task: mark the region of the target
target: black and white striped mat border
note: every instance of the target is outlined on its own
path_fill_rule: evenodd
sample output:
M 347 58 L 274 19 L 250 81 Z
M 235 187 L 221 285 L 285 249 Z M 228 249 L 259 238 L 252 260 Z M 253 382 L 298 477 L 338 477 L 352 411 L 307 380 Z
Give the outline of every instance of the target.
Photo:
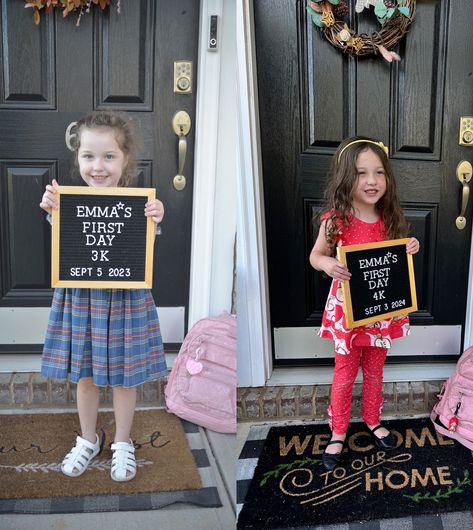
M 36 499 L 0 499 L 0 513 L 46 514 L 55 513 L 81 513 L 131 511 L 151 510 L 158 509 L 177 503 L 187 504 L 205 507 L 218 507 L 223 506 L 218 493 L 216 478 L 208 457 L 204 442 L 202 429 L 196 425 L 185 420 L 181 420 L 190 448 L 195 459 L 203 487 L 195 490 L 181 490 L 169 492 L 145 493 L 121 495 L 108 495 L 73 497 L 56 497 Z
M 431 515 L 423 515 L 412 517 L 367 521 L 362 523 L 354 522 L 341 524 L 305 526 L 291 529 L 295 530 L 473 530 L 473 512 L 468 512 L 454 512 Z M 267 435 L 270 428 L 276 424 L 251 425 L 246 441 L 243 446 L 237 464 L 236 474 L 237 480 L 237 516 L 243 507 L 245 498 Z

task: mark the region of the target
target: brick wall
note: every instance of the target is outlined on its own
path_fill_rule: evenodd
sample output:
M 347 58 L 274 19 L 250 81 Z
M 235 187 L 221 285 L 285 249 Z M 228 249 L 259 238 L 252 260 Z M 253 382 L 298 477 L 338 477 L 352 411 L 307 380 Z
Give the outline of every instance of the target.
M 279 386 L 271 387 L 239 388 L 237 392 L 237 415 L 238 421 L 249 421 L 303 418 L 326 419 L 326 410 L 330 401 L 330 385 L 305 385 L 303 386 Z M 384 383 L 383 390 L 385 401 L 382 414 L 394 416 L 429 413 L 437 400 L 437 396 L 442 388 L 443 381 L 429 381 L 427 382 L 412 382 Z M 352 405 L 352 418 L 361 418 L 361 384 L 358 383 L 354 385 Z
M 76 399 L 76 385 L 69 382 L 52 380 L 44 377 L 37 373 L 5 373 L 0 375 L 0 409 L 13 408 L 35 408 L 54 407 L 59 408 L 75 405 Z M 165 402 L 164 397 L 165 380 L 146 383 L 137 388 L 138 393 L 137 397 L 138 403 L 156 406 L 164 406 Z M 100 403 L 106 405 L 112 405 L 112 393 L 111 388 L 101 388 Z
M 300 385 L 298 386 L 280 386 L 248 388 L 239 388 L 237 392 L 237 421 L 249 421 L 303 418 L 326 419 L 326 410 L 330 401 L 330 385 Z M 70 406 L 75 408 L 76 398 L 76 384 L 48 379 L 37 373 L 9 373 L 0 375 L 0 409 L 23 408 L 62 408 Z M 396 416 L 415 414 L 429 413 L 437 400 L 443 381 L 384 383 L 383 392 L 385 399 L 383 414 Z M 159 406 L 165 406 L 164 391 L 166 380 L 148 382 L 138 388 L 138 403 Z M 361 383 L 354 385 L 353 395 L 352 418 L 361 418 Z M 112 405 L 112 388 L 101 388 L 100 403 L 104 405 Z

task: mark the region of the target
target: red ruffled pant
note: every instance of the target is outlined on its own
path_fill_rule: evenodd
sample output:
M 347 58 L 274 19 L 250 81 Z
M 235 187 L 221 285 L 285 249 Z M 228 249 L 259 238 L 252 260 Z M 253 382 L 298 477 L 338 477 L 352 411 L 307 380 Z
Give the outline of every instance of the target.
M 331 405 L 328 410 L 330 427 L 334 433 L 341 435 L 345 434 L 349 425 L 352 400 L 353 385 L 357 375 L 361 359 L 361 364 L 363 376 L 362 389 L 362 417 L 367 425 L 377 425 L 380 421 L 381 411 L 384 399 L 382 395 L 383 369 L 388 349 L 376 347 L 353 347 L 349 354 L 343 355 L 335 353 L 335 366 L 332 385 Z

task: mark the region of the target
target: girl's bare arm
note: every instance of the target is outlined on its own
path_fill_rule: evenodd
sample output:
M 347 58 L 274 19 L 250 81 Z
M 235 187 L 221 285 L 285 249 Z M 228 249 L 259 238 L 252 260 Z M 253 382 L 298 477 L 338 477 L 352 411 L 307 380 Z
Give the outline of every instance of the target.
M 345 265 L 336 259 L 330 256 L 330 249 L 327 244 L 325 236 L 325 229 L 327 220 L 323 220 L 321 224 L 318 236 L 312 249 L 309 260 L 311 264 L 316 270 L 323 271 L 329 276 L 335 279 L 343 281 L 350 279 L 351 275 Z

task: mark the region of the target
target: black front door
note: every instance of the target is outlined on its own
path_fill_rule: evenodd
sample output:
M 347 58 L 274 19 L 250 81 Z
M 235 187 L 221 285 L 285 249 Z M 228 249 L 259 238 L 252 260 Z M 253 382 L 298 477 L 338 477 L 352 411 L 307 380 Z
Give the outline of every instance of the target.
M 465 37 L 473 19 L 473 3 L 467 0 L 453 2 L 434 0 L 417 3 L 417 15 L 400 47 L 401 62 L 389 64 L 380 57 L 356 59 L 333 48 L 308 18 L 303 0 L 259 0 L 255 5 L 255 25 L 267 237 L 271 320 L 273 328 L 319 326 L 330 282 L 309 267 L 308 258 L 315 236 L 312 219 L 322 209 L 327 170 L 334 151 L 343 138 L 356 134 L 365 134 L 389 143 L 391 161 L 398 181 L 402 205 L 414 233 L 421 240 L 421 251 L 415 258 L 419 311 L 410 318 L 414 326 L 445 326 L 445 333 L 464 328 L 471 238 L 471 208 L 467 209 L 466 229 L 460 230 L 454 225 L 461 208 L 461 186 L 454 173 L 460 160 L 473 161 L 473 147 L 459 145 L 460 117 L 473 115 L 473 43 Z M 380 28 L 374 16 L 366 10 L 356 18 L 352 5 L 352 24 L 358 24 L 358 32 L 370 33 Z M 413 346 L 411 355 L 415 358 L 430 353 Z
M 189 133 L 186 166 L 187 186 L 181 192 L 174 189 L 172 181 L 178 170 L 177 138 L 172 129 L 173 115 L 180 110 L 186 110 L 194 124 L 198 39 L 199 3 L 194 0 L 144 0 L 122 3 L 120 14 L 113 5 L 105 12 L 92 4 L 91 12 L 81 17 L 80 26 L 76 26 L 77 16 L 72 13 L 64 19 L 59 8 L 55 14 L 41 16 L 40 25 L 34 25 L 31 11 L 19 0 L 1 0 L 0 85 L 0 307 L 49 306 L 51 301 L 50 276 L 50 229 L 38 205 L 46 183 L 55 178 L 63 185 L 81 184 L 71 178 L 72 154 L 65 145 L 65 133 L 69 124 L 94 109 L 113 108 L 129 112 L 137 122 L 143 147 L 139 163 L 138 186 L 155 187 L 167 210 L 156 246 L 153 294 L 158 306 L 188 308 L 191 227 L 192 211 L 193 130 Z M 174 93 L 174 61 L 185 60 L 193 62 L 194 81 L 191 94 Z M 30 346 L 22 350 L 37 351 L 41 346 Z

